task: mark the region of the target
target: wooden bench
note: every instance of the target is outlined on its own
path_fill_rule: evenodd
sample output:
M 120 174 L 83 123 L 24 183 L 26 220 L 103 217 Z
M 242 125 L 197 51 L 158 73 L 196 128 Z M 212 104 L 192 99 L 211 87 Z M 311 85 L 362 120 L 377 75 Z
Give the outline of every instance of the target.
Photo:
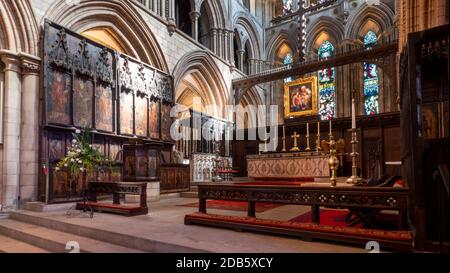
M 412 247 L 412 237 L 407 225 L 408 188 L 393 188 L 359 187 L 344 186 L 332 187 L 324 185 L 308 184 L 298 186 L 290 185 L 260 185 L 229 183 L 231 184 L 198 184 L 199 202 L 199 213 L 185 215 L 185 225 L 193 224 L 206 225 L 243 230 L 259 231 L 269 233 L 289 235 L 297 235 L 301 237 L 351 242 L 364 244 L 372 239 L 381 239 L 372 235 L 380 233 L 387 234 L 383 241 L 383 246 L 402 249 Z M 399 211 L 398 232 L 392 232 L 352 228 L 341 228 L 320 225 L 320 207 L 343 208 L 362 208 Z M 264 202 L 308 206 L 312 206 L 311 223 L 303 225 L 271 220 L 257 219 L 255 207 L 256 202 Z M 248 203 L 248 217 L 219 216 L 207 214 L 207 200 L 243 201 Z M 315 230 L 306 230 L 304 226 L 311 227 Z M 277 222 L 275 227 L 272 222 Z M 324 230 L 331 230 L 329 233 Z
M 81 202 L 77 203 L 77 209 L 81 210 L 86 209 L 90 206 L 96 211 L 103 212 L 108 212 L 121 214 L 127 216 L 131 216 L 144 215 L 148 214 L 147 197 L 147 183 L 134 183 L 128 182 L 112 183 L 94 182 L 90 182 L 88 186 L 89 203 Z M 121 195 L 140 195 L 140 201 L 139 206 L 129 206 L 121 204 Z M 103 203 L 99 203 L 97 199 L 99 194 L 113 194 L 113 204 Z

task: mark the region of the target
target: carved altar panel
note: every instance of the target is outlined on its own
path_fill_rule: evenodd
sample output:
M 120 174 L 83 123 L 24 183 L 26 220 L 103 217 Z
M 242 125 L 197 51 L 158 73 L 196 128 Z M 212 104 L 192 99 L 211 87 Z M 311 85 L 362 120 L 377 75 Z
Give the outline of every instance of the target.
M 134 133 L 134 110 L 133 112 L 134 106 L 134 97 L 132 93 L 130 92 L 122 92 L 120 96 L 120 133 L 126 135 L 133 135 Z
M 71 135 L 74 131 L 74 127 L 93 129 L 93 146 L 112 159 L 118 162 L 119 167 L 111 171 L 98 170 L 89 174 L 89 180 L 104 182 L 114 181 L 118 182 L 123 181 L 124 159 L 122 151 L 124 145 L 129 144 L 130 138 L 139 137 L 144 145 L 153 145 L 152 149 L 147 149 L 146 155 L 137 156 L 134 165 L 138 178 L 159 180 L 160 162 L 159 149 L 173 150 L 168 143 L 161 144 L 161 105 L 166 104 L 166 116 L 170 116 L 170 106 L 173 102 L 173 80 L 170 75 L 132 58 L 101 45 L 63 27 L 46 20 L 43 43 L 43 100 L 41 106 L 43 115 L 41 137 L 42 148 L 40 152 L 40 171 L 39 192 L 40 200 L 55 203 L 80 200 L 81 182 L 63 172 L 55 172 L 55 164 L 64 157 L 71 142 Z M 170 121 L 165 130 L 165 139 L 170 140 Z
M 160 187 L 161 193 L 167 193 L 186 192 L 190 190 L 190 169 L 189 165 L 173 164 L 163 164 L 161 167 L 161 182 Z
M 74 83 L 73 94 L 73 107 L 74 125 L 78 127 L 87 128 L 92 128 L 93 110 L 93 103 L 94 85 L 92 81 L 83 79 L 79 77 L 75 77 Z
M 326 177 L 330 177 L 330 173 L 327 156 L 307 156 L 299 157 L 273 156 L 269 157 L 265 156 L 250 156 L 247 158 L 248 170 L 248 176 L 252 178 L 305 178 Z
M 124 178 L 128 181 L 132 182 L 145 181 L 155 181 L 159 180 L 160 158 L 160 154 L 159 149 L 150 146 L 144 145 L 126 145 L 124 148 Z
M 46 97 L 47 115 L 47 123 L 51 124 L 62 125 L 71 125 L 71 102 L 70 95 L 72 87 L 72 78 L 70 74 L 56 70 L 52 70 L 48 77 L 48 88 Z
M 161 123 L 162 139 L 165 141 L 172 141 L 170 130 L 173 122 L 173 120 L 170 116 L 171 109 L 171 105 L 166 103 L 163 103 L 162 106 L 161 116 L 162 124 Z
M 159 100 L 155 100 L 154 99 L 150 100 L 149 114 L 149 118 L 150 136 L 153 139 L 160 139 L 161 137 L 161 118 L 160 114 L 161 110 L 161 105 Z
M 148 100 L 146 97 L 142 97 L 138 96 L 136 99 L 135 122 L 136 120 L 136 135 L 139 136 L 144 137 L 148 137 Z

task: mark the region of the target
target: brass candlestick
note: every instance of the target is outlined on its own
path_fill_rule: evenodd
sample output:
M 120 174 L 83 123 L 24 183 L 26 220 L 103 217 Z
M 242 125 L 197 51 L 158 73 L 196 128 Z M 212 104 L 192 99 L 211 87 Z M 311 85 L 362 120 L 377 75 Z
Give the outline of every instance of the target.
M 309 133 L 306 137 L 307 141 L 307 146 L 305 150 L 306 151 L 311 151 L 310 142 L 310 138 Z
M 307 134 L 306 138 L 307 142 L 307 146 L 305 150 L 306 151 L 308 152 L 311 151 L 310 142 L 310 134 L 309 127 L 309 123 L 307 123 Z
M 286 138 L 284 135 L 283 140 L 283 147 L 282 152 L 287 152 L 286 145 Z
M 318 153 L 322 151 L 321 142 L 320 126 L 320 122 L 318 122 L 318 129 L 317 133 L 316 146 L 316 152 Z
M 352 152 L 350 155 L 352 159 L 352 175 L 351 177 L 347 179 L 347 183 L 350 184 L 356 184 L 361 183 L 363 179 L 359 177 L 357 171 L 358 173 L 357 167 L 358 169 L 357 163 L 357 159 L 359 155 L 357 151 L 357 147 L 359 142 L 357 138 L 357 130 L 355 129 L 351 129 L 352 137 L 351 143 L 352 145 Z
M 330 157 L 328 162 L 330 169 L 331 173 L 331 177 L 332 187 L 336 187 L 337 185 L 337 169 L 340 163 L 338 157 L 337 158 L 336 142 L 334 139 L 334 137 L 331 133 L 330 135 L 330 140 L 328 143 L 330 150 Z

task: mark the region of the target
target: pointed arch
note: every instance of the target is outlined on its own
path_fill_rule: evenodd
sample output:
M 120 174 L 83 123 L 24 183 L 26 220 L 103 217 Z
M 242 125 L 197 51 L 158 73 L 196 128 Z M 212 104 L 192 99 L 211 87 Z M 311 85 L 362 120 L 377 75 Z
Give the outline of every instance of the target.
M 261 59 L 262 53 L 263 53 L 261 40 L 259 33 L 261 33 L 260 27 L 258 27 L 252 19 L 248 18 L 248 14 L 244 12 L 239 12 L 234 15 L 233 20 L 233 29 L 237 29 L 242 32 L 243 31 L 245 32 L 244 35 L 241 35 L 241 47 L 242 49 L 247 41 L 248 41 L 250 45 L 250 49 L 249 56 L 252 59 Z
M 318 18 L 313 22 L 308 25 L 312 27 L 310 27 L 306 30 L 308 34 L 306 38 L 306 52 L 316 52 L 321 43 L 317 43 L 317 41 L 321 36 L 325 34 L 329 37 L 325 38 L 334 45 L 338 45 L 344 38 L 344 30 L 342 22 L 334 18 L 332 18 L 327 16 L 323 16 Z
M 386 36 L 387 39 L 395 39 L 397 34 L 395 30 L 395 22 L 394 24 L 395 13 L 390 7 L 383 3 L 381 3 L 378 5 L 369 5 L 366 3 L 362 3 L 349 17 L 346 26 L 345 33 L 345 37 L 356 40 L 361 40 L 365 34 L 364 26 L 370 21 L 377 25 L 379 29 L 378 35 L 382 34 Z
M 273 36 L 271 40 L 268 43 L 267 49 L 266 52 L 268 52 L 268 60 L 272 61 L 276 60 L 279 49 L 285 44 L 286 44 L 292 49 L 296 48 L 295 47 L 295 41 L 291 41 L 293 40 L 289 38 L 294 36 L 293 35 L 289 35 L 288 31 L 282 30 L 277 36 Z
M 39 38 L 39 32 L 37 23 L 29 1 L 25 0 L 2 0 L 0 3 L 0 28 L 1 26 L 0 33 L 2 33 L 0 44 L 0 48 L 7 49 L 16 52 L 24 52 L 35 56 L 39 55 L 37 46 Z
M 114 32 L 118 39 L 122 42 L 124 47 L 128 54 L 163 71 L 168 72 L 168 67 L 159 43 L 147 24 L 135 9 L 132 4 L 124 0 L 98 1 L 82 1 L 76 5 L 69 5 L 63 0 L 57 0 L 50 8 L 44 17 L 52 21 L 77 32 L 81 33 L 87 30 L 100 27 L 107 28 Z
M 214 106 L 215 109 L 210 110 L 207 114 L 215 116 L 215 117 L 224 118 L 225 105 L 228 103 L 229 99 L 227 95 L 229 93 L 221 72 L 208 51 L 201 50 L 197 51 L 191 52 L 182 57 L 175 67 L 173 73 L 174 79 L 175 97 L 180 98 L 183 94 L 182 81 L 188 77 L 193 77 L 197 83 L 198 86 L 202 86 L 200 93 L 201 95 L 201 99 L 206 102 L 210 106 Z

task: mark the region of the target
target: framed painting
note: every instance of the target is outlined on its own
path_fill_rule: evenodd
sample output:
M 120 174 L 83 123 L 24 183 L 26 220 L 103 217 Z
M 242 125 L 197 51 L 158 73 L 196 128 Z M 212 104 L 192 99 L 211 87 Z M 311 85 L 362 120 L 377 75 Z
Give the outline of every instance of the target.
M 92 128 L 93 108 L 93 101 L 94 85 L 91 80 L 86 80 L 77 76 L 74 80 L 73 97 L 73 105 L 74 125 L 78 127 L 87 128 Z
M 110 85 L 97 84 L 96 88 L 95 111 L 95 117 L 96 129 L 100 131 L 111 132 L 114 130 L 113 125 L 113 93 Z
M 161 125 L 160 126 L 161 121 L 160 116 L 160 101 L 158 100 L 150 100 L 149 115 L 150 136 L 153 139 L 160 139 L 160 135 Z
M 134 133 L 134 103 L 133 99 L 134 95 L 130 92 L 131 93 L 122 92 L 120 96 L 120 133 L 124 135 L 133 135 Z
M 148 137 L 148 112 L 149 114 L 148 107 L 148 99 L 144 97 L 139 97 L 138 95 L 135 99 L 136 105 L 135 117 L 136 129 L 136 135 L 142 137 Z
M 289 118 L 307 116 L 318 115 L 318 96 L 317 81 L 317 77 L 310 77 L 308 78 L 303 78 L 296 81 L 285 84 L 285 118 Z
M 71 125 L 71 98 L 72 80 L 72 76 L 66 73 L 55 70 L 50 73 L 48 77 L 47 100 L 46 98 L 47 106 L 47 123 L 50 124 L 66 125 Z

